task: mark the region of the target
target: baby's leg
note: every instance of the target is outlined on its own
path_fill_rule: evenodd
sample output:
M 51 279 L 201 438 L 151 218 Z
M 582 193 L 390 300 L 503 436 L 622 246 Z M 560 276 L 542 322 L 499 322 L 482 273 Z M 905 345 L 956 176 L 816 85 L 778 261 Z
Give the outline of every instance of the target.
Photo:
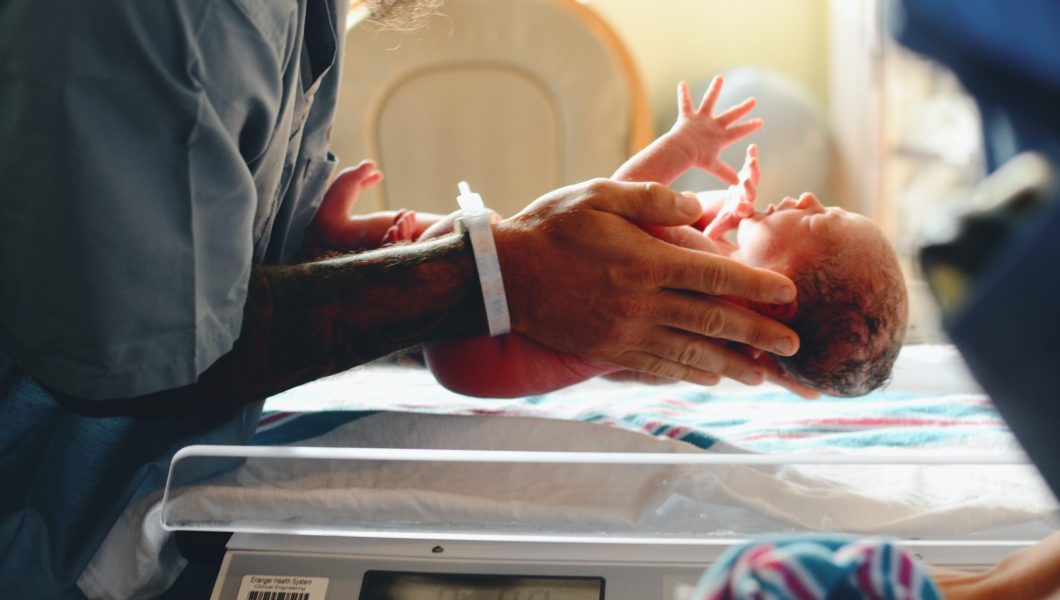
M 482 336 L 475 338 L 425 345 L 424 354 L 428 366 L 437 380 L 445 387 L 455 392 L 471 396 L 488 397 L 517 397 L 550 392 L 617 369 L 607 365 L 549 349 L 518 333 L 510 333 L 499 337 Z M 429 227 L 420 239 L 426 239 L 451 233 L 459 213 L 454 213 L 439 220 Z
M 540 394 L 557 390 L 602 374 L 613 372 L 616 368 L 579 357 L 551 350 L 518 333 L 510 333 L 499 337 L 481 337 L 425 346 L 424 353 L 427 364 L 438 381 L 452 391 L 470 396 L 508 398 Z
M 392 225 L 395 214 L 375 215 L 370 218 L 361 217 L 355 218 L 351 216 L 351 212 L 361 192 L 373 186 L 383 178 L 374 161 L 364 160 L 354 167 L 342 171 L 330 185 L 315 216 L 306 233 L 306 242 L 312 245 L 338 250 L 349 250 L 378 246 L 388 228 Z
M 383 211 L 360 215 L 350 215 L 360 193 L 370 188 L 382 179 L 383 175 L 372 160 L 365 160 L 354 167 L 341 172 L 329 188 L 306 235 L 307 244 L 335 250 L 348 251 L 371 249 L 388 244 L 416 240 L 426 228 L 442 217 L 427 213 L 418 214 L 412 210 Z

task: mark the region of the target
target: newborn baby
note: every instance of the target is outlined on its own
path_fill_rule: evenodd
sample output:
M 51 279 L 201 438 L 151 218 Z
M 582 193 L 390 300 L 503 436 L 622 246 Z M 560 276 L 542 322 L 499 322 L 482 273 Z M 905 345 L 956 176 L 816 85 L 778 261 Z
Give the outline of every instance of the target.
M 826 208 L 811 194 L 786 198 L 760 212 L 754 209 L 759 170 L 755 148 L 751 146 L 739 176 L 717 158 L 723 148 L 761 127 L 761 120 L 739 121 L 755 106 L 752 98 L 715 117 L 712 112 L 723 81 L 716 77 L 698 108 L 693 105 L 686 84 L 679 86 L 679 117 L 672 129 L 623 164 L 612 178 L 627 181 L 655 181 L 668 184 L 692 167 L 704 168 L 734 186 L 725 191 L 703 194 L 704 213 L 698 224 L 703 233 L 686 228 L 646 228 L 654 235 L 668 239 L 696 237 L 694 247 L 786 275 L 798 285 L 797 303 L 783 306 L 751 304 L 747 307 L 782 321 L 799 334 L 802 346 L 793 357 L 752 356 L 769 372 L 779 368 L 788 379 L 829 395 L 861 396 L 883 385 L 888 379 L 904 335 L 907 309 L 906 291 L 896 256 L 881 230 L 868 218 L 836 208 Z M 549 349 L 515 332 L 494 338 L 484 337 L 428 345 L 425 349 L 426 362 L 439 382 L 460 394 L 491 397 L 513 397 L 550 392 L 618 368 Z M 403 213 L 396 223 L 415 240 L 450 232 L 454 215 L 439 221 L 436 215 L 427 216 L 434 224 L 426 229 L 416 223 L 416 214 Z M 394 241 L 392 228 L 385 241 Z

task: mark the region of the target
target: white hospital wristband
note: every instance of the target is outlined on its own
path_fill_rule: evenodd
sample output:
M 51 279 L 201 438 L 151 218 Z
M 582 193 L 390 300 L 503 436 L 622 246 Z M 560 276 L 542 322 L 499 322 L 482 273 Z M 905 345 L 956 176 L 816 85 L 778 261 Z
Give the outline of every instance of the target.
M 461 217 L 456 220 L 469 234 L 480 282 L 490 336 L 499 336 L 511 331 L 510 316 L 491 226 L 491 212 L 485 208 L 480 195 L 471 191 L 467 182 L 461 181 L 458 185 L 460 192 L 458 202 L 461 208 Z

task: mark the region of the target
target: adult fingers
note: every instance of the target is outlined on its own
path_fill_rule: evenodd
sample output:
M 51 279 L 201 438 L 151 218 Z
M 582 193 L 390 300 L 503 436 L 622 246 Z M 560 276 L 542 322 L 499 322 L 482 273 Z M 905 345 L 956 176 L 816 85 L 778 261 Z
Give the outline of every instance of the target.
M 665 227 L 642 225 L 643 229 L 657 238 L 670 243 L 685 248 L 705 252 L 716 253 L 717 249 L 714 243 L 707 238 L 704 233 L 690 226 Z
M 815 400 L 821 397 L 822 393 L 797 382 L 785 375 L 781 374 L 779 375 L 771 375 L 767 376 L 767 380 L 788 390 L 806 400 Z
M 681 371 L 691 371 L 698 377 L 704 372 L 731 378 L 754 386 L 765 381 L 765 369 L 745 355 L 728 348 L 723 344 L 675 329 L 661 327 L 655 329 L 650 337 L 644 340 L 641 358 L 653 357 L 658 367 L 664 365 L 669 369 Z
M 765 370 L 767 380 L 789 390 L 804 399 L 811 400 L 819 398 L 822 396 L 821 392 L 806 386 L 794 380 L 784 373 L 776 362 L 774 358 L 768 354 L 763 354 L 755 359 Z
M 702 211 L 700 216 L 692 225 L 693 228 L 702 231 L 717 217 L 724 207 L 729 195 L 728 190 L 710 190 L 696 193 L 696 197 L 700 202 Z
M 667 251 L 685 256 L 668 257 L 658 262 L 669 267 L 659 271 L 659 284 L 664 287 L 690 291 L 716 296 L 721 295 L 737 297 L 759 302 L 786 304 L 795 300 L 796 290 L 791 280 L 773 271 L 752 267 L 722 256 L 706 255 L 683 249 L 668 247 Z
M 666 359 L 650 353 L 637 351 L 624 354 L 619 361 L 626 368 L 660 378 L 681 381 L 685 381 L 701 385 L 710 386 L 716 385 L 719 381 L 718 374 L 699 370 L 677 362 Z
M 751 310 L 719 298 L 671 292 L 656 304 L 655 313 L 658 323 L 710 338 L 735 341 L 772 353 L 786 356 L 796 353 L 798 336 L 793 330 L 778 322 Z M 730 351 L 744 359 L 745 366 L 754 361 L 744 353 Z M 701 368 L 731 376 L 719 369 L 713 369 L 704 364 Z
M 649 385 L 666 385 L 675 383 L 679 380 L 626 369 L 615 371 L 615 372 L 603 375 L 603 378 L 613 381 L 622 382 L 634 382 Z M 720 382 L 720 377 L 715 375 L 714 378 L 715 384 Z
M 676 192 L 658 183 L 643 183 L 620 182 L 602 179 L 593 181 L 587 200 L 591 207 L 624 217 L 632 222 L 653 225 L 670 226 L 687 225 L 696 220 L 702 213 L 702 206 L 695 194 L 688 192 Z

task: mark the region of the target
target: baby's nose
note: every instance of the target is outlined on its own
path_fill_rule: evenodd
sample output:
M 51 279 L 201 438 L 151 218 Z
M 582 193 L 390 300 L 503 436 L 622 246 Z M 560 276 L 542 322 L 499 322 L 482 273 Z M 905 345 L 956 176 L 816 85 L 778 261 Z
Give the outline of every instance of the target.
M 808 192 L 801 195 L 796 203 L 796 208 L 803 209 L 814 209 L 823 208 L 823 206 L 814 194 Z
M 779 210 L 797 208 L 797 202 L 795 198 L 790 196 L 786 196 L 788 197 L 783 198 L 776 208 Z

